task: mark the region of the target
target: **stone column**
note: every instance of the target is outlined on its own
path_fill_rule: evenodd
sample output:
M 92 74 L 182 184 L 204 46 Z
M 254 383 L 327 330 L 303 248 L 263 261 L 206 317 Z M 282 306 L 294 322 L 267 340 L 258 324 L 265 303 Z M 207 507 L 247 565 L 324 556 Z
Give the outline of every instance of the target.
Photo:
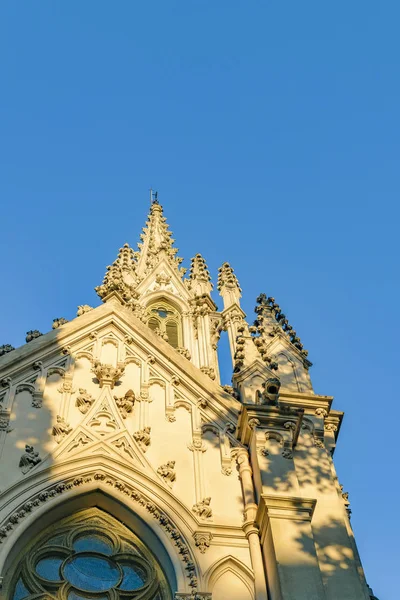
M 255 500 L 251 466 L 250 468 L 248 453 L 245 449 L 240 449 L 237 454 L 237 461 L 239 465 L 239 472 L 245 508 L 245 521 L 243 528 L 249 543 L 250 554 L 254 573 L 255 583 L 255 600 L 268 600 L 265 575 L 261 548 L 258 529 L 255 523 L 255 519 L 257 511 L 257 507 Z

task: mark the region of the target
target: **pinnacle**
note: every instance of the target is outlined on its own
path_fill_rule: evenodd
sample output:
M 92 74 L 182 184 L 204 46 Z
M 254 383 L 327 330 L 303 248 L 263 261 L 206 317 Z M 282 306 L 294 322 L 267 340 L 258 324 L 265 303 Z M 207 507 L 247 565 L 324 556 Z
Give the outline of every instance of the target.
M 211 281 L 211 277 L 204 258 L 198 252 L 191 260 L 191 265 L 190 270 L 189 279 L 193 280 L 196 279 L 202 279 L 206 281 Z
M 290 342 L 301 354 L 306 368 L 312 366 L 312 363 L 307 359 L 308 351 L 304 349 L 303 345 L 295 330 L 289 323 L 285 315 L 273 297 L 267 297 L 266 294 L 260 294 L 257 299 L 258 304 L 255 309 L 257 316 L 253 327 L 249 328 L 253 335 L 260 336 L 255 338 L 256 345 L 259 345 L 256 340 L 261 340 L 267 336 L 274 337 L 280 331 L 288 338 Z
M 168 227 L 167 221 L 163 214 L 163 208 L 158 200 L 151 204 L 150 211 L 145 225 L 140 236 L 141 241 L 138 245 L 138 252 L 133 253 L 133 257 L 137 262 L 137 274 L 141 277 L 146 276 L 151 270 L 155 268 L 162 258 L 166 258 L 170 265 L 177 269 L 180 276 L 184 274 L 186 270 L 178 266 L 182 263 L 183 259 L 176 256 L 178 249 L 173 247 L 175 241 Z
M 240 293 L 242 291 L 239 284 L 238 280 L 232 268 L 228 262 L 226 262 L 219 268 L 218 281 L 217 287 L 220 292 L 224 286 L 233 288 L 237 288 Z
M 103 301 L 113 292 L 118 292 L 125 301 L 131 301 L 135 296 L 134 289 L 132 283 L 136 280 L 134 252 L 127 242 L 120 250 L 116 259 L 110 266 L 107 266 L 105 275 L 101 286 L 96 286 L 95 291 Z M 130 282 L 126 281 L 124 277 L 125 272 L 130 279 Z

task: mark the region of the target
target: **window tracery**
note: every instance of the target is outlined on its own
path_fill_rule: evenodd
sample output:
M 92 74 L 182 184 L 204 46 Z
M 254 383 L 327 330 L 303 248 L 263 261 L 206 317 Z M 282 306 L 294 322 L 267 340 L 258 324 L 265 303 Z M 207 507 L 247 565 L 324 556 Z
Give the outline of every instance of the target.
M 171 595 L 164 573 L 154 557 L 136 535 L 115 519 L 97 509 L 88 509 L 62 520 L 54 527 L 49 528 L 29 545 L 16 570 L 11 590 L 10 600 L 171 600 Z
M 151 304 L 146 311 L 147 319 L 147 323 L 150 328 L 157 333 L 167 341 L 175 348 L 181 347 L 183 345 L 182 334 L 182 321 L 180 312 L 168 303 L 164 301 L 160 301 Z

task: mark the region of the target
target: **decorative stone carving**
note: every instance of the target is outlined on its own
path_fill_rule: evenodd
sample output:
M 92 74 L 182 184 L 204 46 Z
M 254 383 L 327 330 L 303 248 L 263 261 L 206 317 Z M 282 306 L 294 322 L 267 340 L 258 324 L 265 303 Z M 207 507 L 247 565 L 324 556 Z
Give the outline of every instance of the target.
M 227 466 L 222 466 L 221 470 L 222 474 L 226 476 L 230 476 L 232 473 L 232 468 Z
M 261 397 L 262 403 L 274 406 L 278 406 L 278 401 L 281 384 L 279 379 L 274 377 L 267 379 L 267 381 L 262 384 L 263 390 L 264 390 Z
M 69 423 L 66 422 L 64 418 L 59 415 L 57 415 L 56 423 L 53 427 L 52 432 L 53 437 L 54 435 L 56 443 L 60 443 L 64 437 L 65 437 L 73 430 Z
M 175 349 L 184 357 L 188 360 L 191 360 L 191 356 L 190 351 L 183 347 L 179 347 Z
M 156 519 L 175 545 L 181 558 L 185 565 L 185 570 L 188 581 L 188 585 L 194 592 L 181 595 L 182 598 L 188 598 L 195 600 L 197 594 L 197 600 L 211 600 L 211 596 L 196 592 L 197 586 L 196 568 L 191 556 L 191 551 L 185 540 L 168 516 L 153 501 L 131 486 L 100 471 L 96 471 L 85 477 L 77 477 L 73 476 L 57 483 L 31 497 L 29 501 L 25 501 L 18 506 L 6 520 L 1 523 L 0 530 L 0 544 L 12 532 L 19 521 L 47 501 L 75 487 L 79 487 L 90 483 L 94 480 L 112 488 L 114 493 L 128 497 L 130 501 L 135 502 L 146 509 L 151 516 Z
M 16 349 L 11 345 L 9 344 L 5 344 L 0 346 L 0 357 L 14 350 Z
M 32 395 L 32 407 L 38 409 L 42 407 L 43 401 L 43 397 L 41 392 L 39 392 L 35 391 Z
M 139 444 L 143 452 L 146 452 L 148 446 L 150 445 L 151 439 L 150 435 L 151 431 L 151 427 L 148 426 L 141 430 L 133 433 L 133 437 Z
M 315 415 L 320 417 L 322 418 L 326 418 L 328 416 L 328 412 L 323 408 L 317 408 L 315 411 Z
M 105 385 L 109 385 L 112 389 L 115 383 L 119 380 L 125 369 L 124 365 L 120 363 L 117 367 L 115 367 L 109 364 L 103 364 L 98 360 L 94 360 L 92 370 L 99 382 L 101 388 Z
M 200 397 L 197 402 L 197 406 L 204 409 L 207 408 L 207 407 L 209 404 L 208 400 L 206 398 Z
M 289 448 L 284 448 L 282 451 L 282 457 L 286 459 L 293 459 L 293 451 Z
M 195 541 L 195 543 L 201 553 L 204 554 L 208 548 L 209 548 L 212 537 L 213 537 L 211 533 L 207 532 L 195 532 L 193 536 Z
M 224 385 L 223 387 L 224 391 L 231 395 L 233 397 L 238 400 L 240 400 L 240 395 L 237 389 L 232 387 L 231 385 Z
M 64 379 L 58 390 L 61 393 L 71 393 L 71 394 L 75 393 L 75 390 L 73 388 L 71 379 L 66 379 L 68 378 Z
M 79 395 L 76 400 L 76 405 L 82 414 L 86 414 L 90 408 L 94 401 L 94 398 L 89 394 L 85 388 L 79 388 Z
M 122 417 L 126 419 L 127 415 L 132 412 L 135 401 L 135 395 L 133 390 L 129 389 L 123 397 L 114 396 L 114 399 Z
M 258 427 L 256 426 L 260 426 L 260 422 L 259 419 L 253 418 L 251 418 L 248 423 L 248 427 L 249 425 L 250 429 L 254 430 Z
M 193 512 L 203 519 L 208 519 L 212 517 L 212 510 L 210 505 L 211 499 L 211 497 L 208 497 L 196 503 L 192 508 Z
M 26 338 L 25 338 L 27 343 L 43 335 L 40 331 L 36 330 L 31 330 L 26 333 Z
M 0 418 L 0 431 L 6 431 L 6 433 L 8 433 L 12 431 L 13 429 L 9 427 L 9 424 L 10 420 L 9 415 L 6 415 L 5 417 L 4 413 Z
M 27 445 L 25 447 L 25 451 L 20 459 L 19 466 L 24 474 L 26 473 L 41 461 L 41 459 L 38 452 L 34 450 L 33 446 Z
M 174 461 L 169 461 L 165 464 L 160 466 L 157 470 L 157 472 L 166 482 L 171 484 L 175 481 L 176 477 L 175 466 L 175 461 L 173 460 Z
M 210 377 L 210 379 L 215 380 L 216 377 L 214 368 L 210 367 L 202 366 L 200 369 L 202 372 Z
M 77 309 L 77 314 L 76 316 L 78 317 L 92 310 L 94 308 L 88 305 L 79 305 Z
M 6 377 L 2 379 L 1 378 L 0 385 L 3 387 L 10 387 L 12 381 L 10 377 Z
M 335 424 L 331 423 L 327 423 L 324 425 L 324 429 L 327 431 L 337 432 L 338 428 Z
M 198 437 L 194 437 L 192 441 L 192 443 L 188 444 L 187 448 L 191 451 L 205 452 L 206 448 L 204 444 L 202 439 Z
M 321 439 L 317 437 L 314 438 L 314 443 L 317 448 L 325 449 L 324 441 Z
M 267 448 L 265 447 L 260 447 L 258 450 L 258 454 L 265 457 L 269 456 L 269 452 Z
M 56 329 L 65 324 L 68 323 L 68 320 L 63 317 L 58 318 L 54 319 L 53 320 L 52 329 Z

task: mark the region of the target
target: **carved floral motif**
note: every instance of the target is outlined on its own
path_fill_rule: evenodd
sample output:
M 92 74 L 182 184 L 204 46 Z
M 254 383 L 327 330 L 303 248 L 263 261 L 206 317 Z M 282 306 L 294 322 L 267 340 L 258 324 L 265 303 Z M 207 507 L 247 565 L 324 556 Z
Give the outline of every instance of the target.
M 148 446 L 150 445 L 151 439 L 150 435 L 151 431 L 151 427 L 148 426 L 141 430 L 133 433 L 133 437 L 139 444 L 143 452 L 146 452 Z
M 28 343 L 33 340 L 43 335 L 39 330 L 31 330 L 26 333 L 26 342 Z
M 94 308 L 88 305 L 79 305 L 77 309 L 77 317 L 82 315 L 92 310 Z
M 117 381 L 118 381 L 125 370 L 125 367 L 122 363 L 115 367 L 109 364 L 103 364 L 98 360 L 94 360 L 92 370 L 99 382 L 101 388 L 105 385 L 109 385 L 112 389 Z
M 53 319 L 52 328 L 52 329 L 56 329 L 65 324 L 68 323 L 68 320 L 63 317 L 61 317 L 59 318 Z
M 175 461 L 173 460 L 174 461 L 169 461 L 165 464 L 160 466 L 157 470 L 157 472 L 166 482 L 171 483 L 175 481 L 176 479 L 175 465 Z
M 16 349 L 11 345 L 9 344 L 5 344 L 0 346 L 0 356 L 2 356 Z
M 193 512 L 203 519 L 207 519 L 212 517 L 212 510 L 210 504 L 211 500 L 211 496 L 206 498 L 196 503 L 192 508 Z

